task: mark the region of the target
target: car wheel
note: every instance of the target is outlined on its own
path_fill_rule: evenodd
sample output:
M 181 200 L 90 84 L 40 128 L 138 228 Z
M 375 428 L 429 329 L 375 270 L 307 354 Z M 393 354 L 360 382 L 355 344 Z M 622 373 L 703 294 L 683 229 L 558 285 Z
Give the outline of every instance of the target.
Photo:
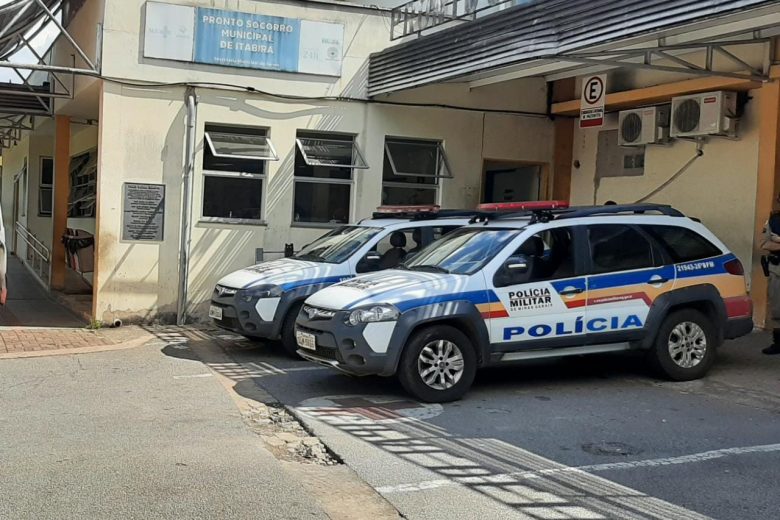
M 403 353 L 399 367 L 398 377 L 405 390 L 419 400 L 426 402 L 448 402 L 460 399 L 472 385 L 476 371 L 477 360 L 473 345 L 467 336 L 454 327 L 443 325 L 436 325 L 420 330 L 412 335 Z
M 299 358 L 297 353 L 298 347 L 297 341 L 295 337 L 295 323 L 299 313 L 303 305 L 303 301 L 292 306 L 285 317 L 281 331 L 281 344 L 285 353 L 291 357 Z
M 700 312 L 692 309 L 685 309 L 671 313 L 663 322 L 659 330 L 653 349 L 650 353 L 651 360 L 657 369 L 664 377 L 676 381 L 688 381 L 703 377 L 708 371 L 715 359 L 716 353 L 716 336 L 715 329 L 710 319 Z

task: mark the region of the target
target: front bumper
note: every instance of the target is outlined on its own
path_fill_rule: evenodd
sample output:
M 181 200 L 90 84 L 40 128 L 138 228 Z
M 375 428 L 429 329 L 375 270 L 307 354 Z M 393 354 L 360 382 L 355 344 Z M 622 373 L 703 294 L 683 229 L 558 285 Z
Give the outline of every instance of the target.
M 211 301 L 211 305 L 220 307 L 222 311 L 222 320 L 212 319 L 213 323 L 218 327 L 227 330 L 246 336 L 274 339 L 278 337 L 280 326 L 276 324 L 281 304 L 278 308 L 273 321 L 263 321 L 256 309 L 256 299 L 249 302 L 242 301 L 235 295 L 229 295 L 219 296 L 215 291 Z
M 311 319 L 304 313 L 299 314 L 296 323 L 296 330 L 314 335 L 316 339 L 317 350 L 311 350 L 300 348 L 297 353 L 309 361 L 333 368 L 352 375 L 361 376 L 371 375 L 390 376 L 395 372 L 400 349 L 390 347 L 385 353 L 377 353 L 370 347 L 363 334 L 366 324 L 350 326 L 344 322 L 348 312 L 340 310 L 332 319 Z

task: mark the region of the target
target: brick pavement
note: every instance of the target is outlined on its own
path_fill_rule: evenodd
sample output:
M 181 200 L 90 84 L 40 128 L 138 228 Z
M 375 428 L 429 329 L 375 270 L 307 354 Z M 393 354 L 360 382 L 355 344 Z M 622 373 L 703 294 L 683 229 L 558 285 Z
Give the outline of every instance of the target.
M 105 329 L 93 330 L 74 328 L 65 329 L 60 328 L 9 327 L 0 329 L 0 357 L 13 357 L 17 355 L 29 355 L 33 353 L 45 354 L 100 350 L 116 347 L 139 345 L 155 338 L 152 334 L 142 327 L 129 326 L 118 329 Z

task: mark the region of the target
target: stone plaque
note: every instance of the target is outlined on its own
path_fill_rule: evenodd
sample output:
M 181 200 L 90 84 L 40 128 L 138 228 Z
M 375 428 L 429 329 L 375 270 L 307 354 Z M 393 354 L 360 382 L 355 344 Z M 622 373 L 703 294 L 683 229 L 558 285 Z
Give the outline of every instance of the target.
M 122 240 L 135 241 L 162 241 L 164 229 L 165 185 L 157 184 L 123 183 L 123 190 L 124 205 L 123 210 Z

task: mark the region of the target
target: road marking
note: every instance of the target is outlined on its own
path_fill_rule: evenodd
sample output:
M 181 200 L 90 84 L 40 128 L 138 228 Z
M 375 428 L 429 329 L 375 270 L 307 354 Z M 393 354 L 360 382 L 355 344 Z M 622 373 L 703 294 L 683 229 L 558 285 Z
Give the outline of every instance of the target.
M 579 466 L 575 467 L 561 467 L 529 471 L 513 472 L 480 476 L 464 476 L 451 479 L 439 479 L 407 484 L 377 487 L 377 491 L 381 493 L 403 493 L 423 491 L 444 487 L 465 484 L 475 484 L 489 482 L 497 483 L 511 479 L 535 479 L 563 473 L 581 473 L 663 466 L 703 462 L 735 455 L 758 453 L 780 452 L 780 444 L 770 444 L 744 447 L 728 448 L 675 457 Z
M 202 374 L 186 375 L 181 375 L 173 376 L 174 379 L 181 379 L 198 378 L 202 378 L 213 377 L 213 373 L 206 373 Z
M 311 371 L 320 370 L 328 370 L 328 367 L 312 366 L 308 366 L 285 368 L 279 368 L 266 362 L 249 362 L 249 364 L 262 372 L 262 375 L 285 375 L 291 372 Z

